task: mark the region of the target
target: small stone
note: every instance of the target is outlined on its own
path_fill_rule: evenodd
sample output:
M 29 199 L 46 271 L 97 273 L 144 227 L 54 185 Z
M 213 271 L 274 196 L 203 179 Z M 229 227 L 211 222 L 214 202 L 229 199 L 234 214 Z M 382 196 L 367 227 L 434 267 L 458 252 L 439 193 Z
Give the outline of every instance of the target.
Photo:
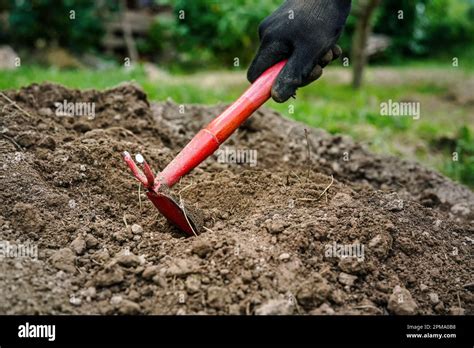
M 359 277 L 352 275 L 348 274 L 343 272 L 342 271 L 339 275 L 338 279 L 340 283 L 345 285 L 352 286 L 357 279 Z
M 94 236 L 90 234 L 86 234 L 84 237 L 84 239 L 86 244 L 86 248 L 88 249 L 97 247 L 99 243 L 98 240 Z
M 199 292 L 201 286 L 201 282 L 198 276 L 196 275 L 191 275 L 189 276 L 188 276 L 185 283 L 186 289 L 189 294 L 193 294 Z
M 112 296 L 112 297 L 110 301 L 110 304 L 115 306 L 121 303 L 123 299 L 124 298 L 120 295 L 116 295 Z
M 125 315 L 135 315 L 140 313 L 141 309 L 139 305 L 139 304 L 127 299 L 124 299 L 120 302 L 119 307 L 119 313 Z
M 23 269 L 23 264 L 22 266 L 21 262 L 15 262 L 14 267 L 17 269 Z
M 331 165 L 332 170 L 337 173 L 341 172 L 342 168 L 340 164 L 337 162 L 332 162 Z
M 255 313 L 257 315 L 292 315 L 294 311 L 294 307 L 289 300 L 282 299 L 271 299 L 263 304 L 256 308 Z
M 58 268 L 57 269 L 72 273 L 76 273 L 75 262 L 75 255 L 73 251 L 69 248 L 63 248 L 54 253 L 51 257 L 51 261 L 54 267 Z
M 47 116 L 45 117 L 53 116 L 53 111 L 49 108 L 43 107 L 45 108 L 40 108 L 38 111 L 41 116 Z
M 133 234 L 141 234 L 143 233 L 143 229 L 140 225 L 136 224 L 134 224 L 131 226 L 131 230 Z
M 392 294 L 389 299 L 388 304 L 388 310 L 392 313 L 398 315 L 412 315 L 416 314 L 418 305 L 416 303 L 413 299 L 410 292 L 408 290 L 397 285 L 394 289 Z
M 153 265 L 145 268 L 142 274 L 142 276 L 143 278 L 148 280 L 152 279 L 155 275 L 159 274 L 159 270 L 160 270 L 159 266 L 155 265 Z
M 71 304 L 75 306 L 80 306 L 82 303 L 82 301 L 80 297 L 72 296 L 71 296 L 69 301 L 70 303 Z
M 193 243 L 191 251 L 192 253 L 197 255 L 202 258 L 204 258 L 212 251 L 212 247 L 210 243 L 204 240 L 198 240 Z
M 440 302 L 439 297 L 437 293 L 431 292 L 433 293 L 429 293 L 428 295 L 431 303 L 435 305 L 439 303 Z
M 288 253 L 283 253 L 279 256 L 279 260 L 284 261 L 288 261 L 290 258 L 290 254 Z
M 70 247 L 77 255 L 81 255 L 85 252 L 86 248 L 86 242 L 82 236 L 80 235 L 70 243 Z
M 89 287 L 85 290 L 82 290 L 81 293 L 82 296 L 86 298 L 87 301 L 91 301 L 91 299 L 95 298 L 96 294 L 96 288 L 94 287 Z

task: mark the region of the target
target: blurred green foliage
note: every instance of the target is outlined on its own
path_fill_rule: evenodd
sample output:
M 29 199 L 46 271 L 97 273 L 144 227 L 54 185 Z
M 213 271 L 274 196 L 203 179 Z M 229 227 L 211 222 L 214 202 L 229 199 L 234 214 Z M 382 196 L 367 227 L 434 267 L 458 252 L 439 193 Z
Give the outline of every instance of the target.
M 446 163 L 444 170 L 450 177 L 474 187 L 474 136 L 468 127 L 464 126 L 459 129 L 457 136 L 455 137 L 454 144 L 454 153 L 452 154 L 453 160 Z
M 379 9 L 374 29 L 374 32 L 386 35 L 392 39 L 392 43 L 388 50 L 384 54 L 384 58 L 396 59 L 402 56 L 418 54 L 424 51 L 419 42 L 420 26 L 421 23 L 420 18 L 424 16 L 421 9 L 425 9 L 425 4 L 431 0 L 420 0 L 416 1 L 410 0 L 384 0 Z
M 212 65 L 232 67 L 236 56 L 240 61 L 240 66 L 247 66 L 258 45 L 258 24 L 280 5 L 283 0 L 154 0 L 155 5 L 171 8 L 172 14 L 160 13 L 150 29 L 148 36 L 137 40 L 138 51 L 146 58 L 175 65 L 200 67 Z M 474 0 L 383 0 L 376 13 L 374 27 L 375 33 L 387 35 L 392 39 L 392 47 L 374 59 L 392 63 L 422 57 L 458 57 L 474 53 Z M 21 47 L 32 48 L 40 42 L 50 45 L 56 44 L 77 52 L 99 49 L 105 18 L 118 8 L 118 0 L 103 0 L 99 1 L 85 0 L 0 0 L 0 11 L 6 8 L 9 15 L 8 28 L 1 28 L 0 40 L 6 41 L 15 48 Z M 346 52 L 350 52 L 351 38 L 357 18 L 352 13 L 340 43 Z M 75 20 L 70 19 L 70 10 L 75 10 Z M 358 0 L 353 0 L 353 7 L 357 8 Z M 401 10 L 404 19 L 399 18 Z
M 421 33 L 420 42 L 426 49 L 425 54 L 429 54 L 432 49 L 435 52 L 447 54 L 453 53 L 458 55 L 468 47 L 472 47 L 474 43 L 474 0 L 433 0 L 427 5 L 423 16 L 420 16 L 420 29 Z
M 50 0 L 11 0 L 3 5 L 9 14 L 7 35 L 6 39 L 16 48 L 32 48 L 43 45 L 56 45 L 67 48 L 76 52 L 93 49 L 99 46 L 103 33 L 103 16 L 105 10 L 113 10 L 115 2 L 111 0 L 99 1 L 64 0 L 60 1 Z
M 462 56 L 467 48 L 474 48 L 474 0 L 384 0 L 379 9 L 374 32 L 387 35 L 392 39 L 392 45 L 381 58 L 390 61 L 396 61 L 407 57 L 448 56 Z M 398 18 L 403 15 L 403 19 Z
M 227 62 L 230 67 L 234 62 L 234 58 L 238 57 L 240 61 L 249 62 L 258 44 L 258 38 L 257 29 L 260 21 L 276 9 L 281 2 L 280 0 L 234 0 L 230 1 L 208 0 L 157 0 L 159 4 L 172 6 L 174 15 L 172 19 L 159 23 L 153 27 L 150 33 L 150 37 L 156 37 L 173 42 L 180 62 L 189 65 L 207 63 Z M 163 45 L 162 39 L 159 45 Z

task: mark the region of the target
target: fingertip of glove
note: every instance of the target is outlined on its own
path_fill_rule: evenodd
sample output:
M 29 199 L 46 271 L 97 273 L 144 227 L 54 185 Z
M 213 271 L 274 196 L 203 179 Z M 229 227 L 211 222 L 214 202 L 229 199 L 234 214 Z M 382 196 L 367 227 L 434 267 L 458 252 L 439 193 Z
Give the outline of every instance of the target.
M 327 51 L 325 55 L 320 59 L 320 63 L 321 67 L 325 67 L 326 66 L 331 62 L 333 61 L 334 57 L 333 51 L 330 49 L 331 50 Z
M 323 70 L 322 66 L 318 65 L 317 64 L 311 73 L 308 79 L 308 80 L 310 83 L 317 80 L 318 79 L 323 75 Z
M 281 91 L 283 90 L 276 87 L 273 87 L 271 91 L 271 96 L 274 101 L 278 103 L 282 103 L 286 102 L 289 98 L 295 94 L 295 92 L 292 93 L 287 91 Z
M 336 45 L 332 47 L 333 57 L 334 55 L 333 59 L 336 60 L 341 57 L 343 52 L 341 47 L 338 45 Z
M 252 66 L 251 65 L 247 72 L 247 80 L 251 83 L 252 83 L 256 80 L 254 71 L 253 70 Z

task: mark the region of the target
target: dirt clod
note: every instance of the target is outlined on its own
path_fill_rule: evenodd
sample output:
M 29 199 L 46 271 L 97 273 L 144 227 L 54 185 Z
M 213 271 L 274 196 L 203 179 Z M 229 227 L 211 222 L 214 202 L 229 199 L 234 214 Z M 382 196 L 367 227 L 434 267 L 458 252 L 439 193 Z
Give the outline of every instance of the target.
M 81 236 L 79 236 L 71 242 L 70 247 L 77 255 L 81 255 L 85 252 L 86 248 L 87 245 L 85 239 Z
M 348 286 L 352 286 L 357 279 L 357 276 L 352 275 L 342 272 L 341 272 L 338 277 L 338 279 L 340 283 Z
M 411 293 L 408 290 L 397 285 L 394 289 L 392 294 L 389 299 L 388 305 L 388 309 L 394 314 L 401 315 L 411 315 L 416 314 L 418 306 L 412 297 Z
M 154 266 L 149 266 L 145 268 L 142 274 L 142 277 L 145 279 L 151 279 L 158 274 L 160 270 L 159 266 L 153 265 Z
M 52 255 L 51 260 L 52 263 L 57 269 L 72 273 L 76 272 L 75 263 L 75 257 L 74 253 L 71 249 L 67 248 L 64 248 L 59 250 Z
M 207 302 L 210 307 L 217 309 L 223 309 L 227 302 L 228 298 L 228 293 L 226 289 L 221 287 L 213 286 L 212 286 L 208 288 L 207 293 Z
M 127 249 L 120 251 L 115 257 L 114 260 L 120 265 L 124 267 L 135 267 L 140 264 L 140 258 L 132 253 Z
M 136 303 L 132 301 L 126 299 L 122 299 L 124 300 L 121 300 L 118 306 L 118 310 L 120 314 L 127 315 L 134 315 L 140 313 L 141 308 L 140 308 L 139 304 Z
M 198 240 L 194 242 L 192 248 L 192 252 L 202 258 L 205 258 L 212 250 L 212 246 L 206 241 L 202 240 Z
M 392 247 L 393 239 L 388 233 L 380 233 L 382 234 L 377 234 L 374 238 L 370 240 L 368 245 L 371 251 L 376 255 L 381 258 L 386 258 L 388 255 Z
M 187 277 L 186 282 L 186 289 L 189 294 L 194 294 L 198 292 L 199 292 L 201 286 L 201 282 L 198 276 L 194 275 L 191 275 Z
M 331 287 L 327 283 L 325 279 L 319 275 L 315 275 L 313 278 L 301 284 L 297 293 L 296 297 L 298 301 L 303 307 L 310 308 L 315 306 L 319 306 L 321 303 L 327 299 L 331 292 Z
M 106 287 L 121 283 L 124 281 L 124 273 L 122 269 L 118 265 L 114 264 L 114 265 L 109 266 L 102 270 L 97 273 L 95 277 L 94 282 L 97 287 Z

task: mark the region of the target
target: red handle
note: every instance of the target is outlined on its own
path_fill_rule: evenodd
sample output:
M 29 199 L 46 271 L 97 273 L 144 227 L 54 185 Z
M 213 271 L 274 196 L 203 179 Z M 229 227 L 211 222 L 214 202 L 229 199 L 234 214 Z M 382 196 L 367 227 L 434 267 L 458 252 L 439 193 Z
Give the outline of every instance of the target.
M 228 139 L 233 132 L 256 110 L 270 98 L 272 85 L 283 68 L 287 61 L 285 60 L 278 63 L 267 70 L 246 90 L 244 94 L 206 127 L 200 131 L 159 175 L 160 182 L 164 182 L 170 187 L 176 183 L 179 179 L 197 166 L 208 157 L 213 154 L 224 141 Z

